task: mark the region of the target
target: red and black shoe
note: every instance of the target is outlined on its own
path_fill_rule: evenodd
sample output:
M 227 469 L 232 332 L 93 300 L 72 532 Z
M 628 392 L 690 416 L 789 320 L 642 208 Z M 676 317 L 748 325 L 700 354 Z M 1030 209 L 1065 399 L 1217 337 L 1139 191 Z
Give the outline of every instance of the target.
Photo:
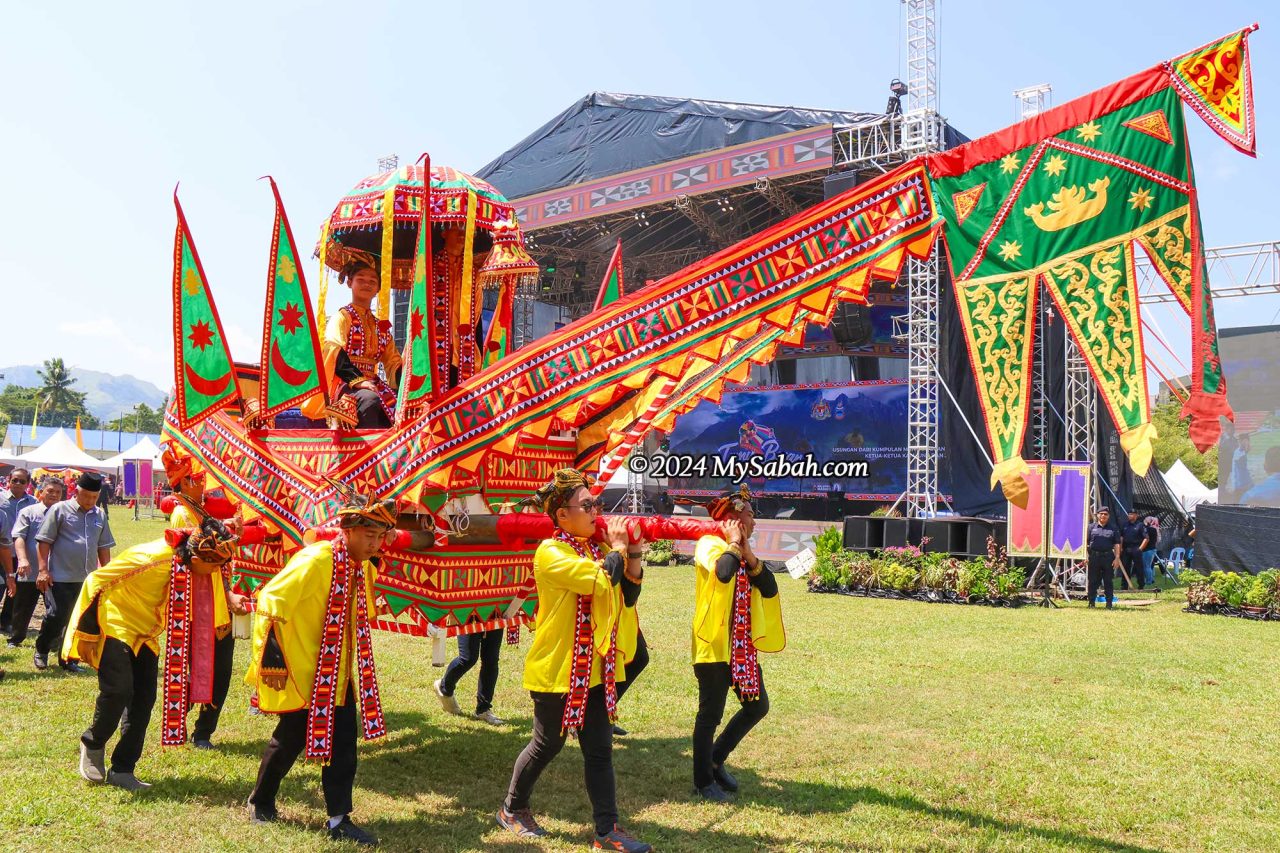
M 595 835 L 593 849 L 604 850 L 623 851 L 623 853 L 651 853 L 653 849 L 651 845 L 637 839 L 619 825 L 615 824 L 612 830 L 606 835 Z
M 509 811 L 503 806 L 497 811 L 496 818 L 498 824 L 519 837 L 528 838 L 544 837 L 548 832 L 540 827 L 533 816 L 531 810 L 526 808 Z

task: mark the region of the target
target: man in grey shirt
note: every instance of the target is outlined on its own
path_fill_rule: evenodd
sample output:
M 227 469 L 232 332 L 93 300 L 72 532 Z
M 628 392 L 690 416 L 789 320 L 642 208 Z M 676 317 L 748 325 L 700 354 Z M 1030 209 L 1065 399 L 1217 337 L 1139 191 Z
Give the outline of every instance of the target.
M 0 610 L 0 633 L 9 633 L 14 605 L 14 594 L 8 590 L 6 579 L 11 577 L 16 564 L 9 537 L 11 529 L 20 511 L 37 502 L 28 492 L 31 476 L 26 468 L 16 468 L 11 472 L 8 482 L 8 488 L 0 492 L 0 581 L 5 587 L 0 593 L 4 603 Z
M 76 493 L 72 499 L 56 503 L 48 510 L 37 535 L 39 567 L 37 586 L 41 591 L 52 590 L 55 611 L 46 617 L 36 641 L 34 664 L 38 670 L 47 669 L 50 649 L 61 650 L 63 633 L 84 581 L 90 572 L 110 561 L 110 550 L 115 544 L 105 513 L 97 505 L 102 485 L 101 475 L 87 471 L 78 478 Z M 64 671 L 79 673 L 83 671 L 78 664 L 59 660 Z
M 11 634 L 8 643 L 8 649 L 18 649 L 25 640 L 36 603 L 41 595 L 36 584 L 39 563 L 36 536 L 41 527 L 48 508 L 61 501 L 64 493 L 64 483 L 55 476 L 45 476 L 40 483 L 37 502 L 23 508 L 17 515 L 12 525 L 11 538 L 17 559 L 16 578 L 11 575 L 8 589 L 15 602 Z M 51 596 L 46 594 L 46 600 L 51 602 Z M 50 604 L 45 610 L 52 609 Z

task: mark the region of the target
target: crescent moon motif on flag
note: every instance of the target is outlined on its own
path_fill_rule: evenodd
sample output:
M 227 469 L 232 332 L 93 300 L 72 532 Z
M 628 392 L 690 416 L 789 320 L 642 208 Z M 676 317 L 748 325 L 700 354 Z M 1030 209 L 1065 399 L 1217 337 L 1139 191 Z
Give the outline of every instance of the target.
M 272 368 L 285 382 L 292 386 L 300 386 L 310 378 L 312 371 L 295 369 L 286 361 L 279 347 L 279 340 L 272 342 L 271 363 Z
M 194 371 L 190 363 L 185 363 L 184 368 L 184 373 L 187 381 L 195 392 L 210 397 L 218 397 L 225 393 L 233 376 L 233 372 L 229 371 L 220 378 L 215 380 L 209 380 Z

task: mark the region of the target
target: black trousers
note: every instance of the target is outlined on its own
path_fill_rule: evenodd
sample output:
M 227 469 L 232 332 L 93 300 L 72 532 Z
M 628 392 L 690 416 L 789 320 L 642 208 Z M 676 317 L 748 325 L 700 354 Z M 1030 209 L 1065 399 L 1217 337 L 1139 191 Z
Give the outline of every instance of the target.
M 229 631 L 227 635 L 215 641 L 212 703 L 202 705 L 193 730 L 192 740 L 209 740 L 216 730 L 221 711 L 226 699 L 232 675 L 234 648 L 234 635 Z
M 624 664 L 627 677 L 626 681 L 617 683 L 617 696 L 620 701 L 625 693 L 647 666 L 649 662 L 649 654 L 643 633 L 638 632 L 636 653 L 631 662 Z
M 47 612 L 40 631 L 35 642 L 36 651 L 43 655 L 56 650 L 60 660 L 63 634 L 77 601 L 83 582 L 54 582 L 51 588 L 54 605 L 52 613 Z
M 352 392 L 357 404 L 358 420 L 357 427 L 362 429 L 389 428 L 391 424 L 377 392 L 366 388 L 361 388 Z
M 6 581 L 9 576 L 16 576 L 16 555 L 9 565 L 0 564 L 0 599 L 3 603 L 0 607 L 0 629 L 8 630 L 11 624 L 15 606 L 14 596 L 8 594 Z M 6 531 L 0 531 L 1 536 Z
M 459 680 L 479 662 L 480 672 L 476 695 L 476 714 L 491 710 L 499 672 L 499 658 L 506 629 L 500 628 L 458 637 L 458 655 L 449 664 L 441 681 L 442 692 L 447 696 L 452 696 Z
M 322 768 L 321 783 L 328 815 L 335 818 L 352 812 L 352 794 L 357 765 L 357 705 L 349 683 L 344 704 L 335 708 L 333 724 L 333 745 L 331 762 Z M 280 715 L 275 729 L 263 755 L 256 784 L 249 798 L 249 803 L 270 808 L 275 808 L 275 799 L 284 778 L 306 746 L 308 709 L 304 709 Z
M 107 742 L 119 727 L 120 737 L 111 757 L 110 770 L 120 773 L 132 773 L 143 750 L 145 735 L 157 694 L 158 660 L 154 651 L 144 645 L 135 655 L 128 645 L 109 636 L 105 642 L 98 670 L 99 691 L 91 724 L 81 737 L 82 743 L 91 749 L 104 749 Z
M 592 807 L 596 834 L 605 834 L 612 831 L 618 820 L 615 779 L 612 762 L 612 725 L 608 718 L 603 684 L 589 689 L 583 724 L 577 736 L 583 754 L 585 785 Z M 564 746 L 567 737 L 560 731 L 567 694 L 531 692 L 534 705 L 534 722 L 532 739 L 517 759 L 504 807 L 509 811 L 529 808 L 532 791 L 539 777 Z
M 1114 599 L 1114 552 L 1109 550 L 1101 553 L 1090 552 L 1088 559 L 1088 600 L 1092 605 L 1096 598 L 1100 582 L 1104 589 L 1106 601 L 1110 605 Z
M 1145 580 L 1142 553 L 1139 549 L 1122 548 L 1121 562 L 1131 581 L 1140 589 L 1144 588 Z
M 16 594 L 11 625 L 12 629 L 10 644 L 19 645 L 26 639 L 37 601 L 42 597 L 34 581 L 29 582 L 19 581 L 16 585 Z
M 758 700 L 744 701 L 739 693 L 740 708 L 717 738 L 715 733 L 722 719 L 729 689 L 733 686 L 729 663 L 694 663 L 694 670 L 699 686 L 699 705 L 693 732 L 693 769 L 695 786 L 701 788 L 713 783 L 712 767 L 724 764 L 728 757 L 741 741 L 769 712 L 769 702 L 762 672 L 759 672 L 760 694 Z

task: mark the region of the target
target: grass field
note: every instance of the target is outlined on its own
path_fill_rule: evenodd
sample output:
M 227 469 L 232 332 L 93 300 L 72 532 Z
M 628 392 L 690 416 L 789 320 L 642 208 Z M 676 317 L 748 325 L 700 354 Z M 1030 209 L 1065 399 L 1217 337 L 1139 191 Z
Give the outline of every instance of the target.
M 1183 614 L 1177 591 L 1147 610 L 991 609 L 806 594 L 801 583 L 781 578 L 789 638 L 787 651 L 763 659 L 773 710 L 729 762 L 743 786 L 736 806 L 702 804 L 691 795 L 689 738 L 697 700 L 687 652 L 692 595 L 688 569 L 651 570 L 640 609 L 654 662 L 620 708 L 631 737 L 620 740 L 615 755 L 623 824 L 662 850 L 1276 850 L 1280 823 L 1274 803 L 1280 787 L 1280 744 L 1275 727 L 1279 625 Z M 311 850 L 331 847 L 318 833 L 324 816 L 316 767 L 297 765 L 280 793 L 284 823 L 264 828 L 249 825 L 243 806 L 272 723 L 246 713 L 247 691 L 236 677 L 213 753 L 158 747 L 157 712 L 138 774 L 156 786 L 139 796 L 85 784 L 75 773 L 77 739 L 90 717 L 95 679 L 34 672 L 25 651 L 0 655 L 9 675 L 0 686 L 0 830 L 6 850 Z M 360 748 L 355 817 L 395 850 L 582 849 L 591 838 L 578 749 L 571 743 L 542 778 L 533 806 L 552 837 L 533 848 L 496 829 L 492 818 L 530 728 L 529 699 L 520 688 L 521 650 L 505 647 L 496 711 L 511 722 L 499 729 L 442 714 L 434 695 L 428 645 L 409 638 L 378 634 L 375 641 L 390 735 Z M 122 543 L 152 538 L 161 525 L 120 520 L 115 526 Z M 237 644 L 237 674 L 245 670 L 248 644 Z M 474 671 L 458 693 L 474 689 Z

